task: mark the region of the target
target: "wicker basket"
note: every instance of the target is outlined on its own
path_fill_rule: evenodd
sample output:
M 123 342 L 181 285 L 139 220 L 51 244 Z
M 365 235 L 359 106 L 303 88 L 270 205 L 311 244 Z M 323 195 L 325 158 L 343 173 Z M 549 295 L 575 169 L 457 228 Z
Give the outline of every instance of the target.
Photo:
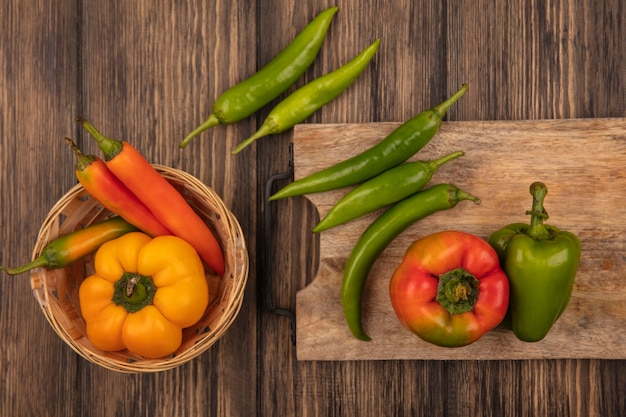
M 220 338 L 234 321 L 241 307 L 248 274 L 248 255 L 243 233 L 237 220 L 215 193 L 196 178 L 182 171 L 159 165 L 153 166 L 178 190 L 215 233 L 223 248 L 225 259 L 225 272 L 221 278 L 207 271 L 206 277 L 209 284 L 210 298 L 209 304 L 203 316 L 195 326 L 184 330 L 182 345 L 172 356 L 159 359 L 147 359 L 133 354 L 127 351 L 103 352 L 94 347 L 86 337 L 85 324 L 80 313 L 78 297 L 78 288 L 83 279 L 93 272 L 93 254 L 64 268 L 53 270 L 38 268 L 31 272 L 31 288 L 47 319 L 57 334 L 79 354 L 88 360 L 111 370 L 132 373 L 160 371 L 176 367 L 203 353 Z M 110 212 L 88 195 L 81 185 L 77 184 L 55 204 L 42 225 L 32 257 L 37 257 L 49 242 L 59 236 L 113 216 Z

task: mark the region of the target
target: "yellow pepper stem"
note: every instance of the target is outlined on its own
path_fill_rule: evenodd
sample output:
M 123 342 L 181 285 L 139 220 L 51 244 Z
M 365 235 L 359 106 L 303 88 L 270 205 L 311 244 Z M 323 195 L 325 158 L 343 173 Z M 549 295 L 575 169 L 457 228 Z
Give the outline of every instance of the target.
M 156 288 L 151 278 L 138 274 L 130 273 L 126 272 L 114 285 L 114 294 L 112 300 L 115 304 L 119 305 L 125 308 L 128 312 L 133 313 L 139 311 L 144 307 L 152 304 L 154 296 L 156 292 Z

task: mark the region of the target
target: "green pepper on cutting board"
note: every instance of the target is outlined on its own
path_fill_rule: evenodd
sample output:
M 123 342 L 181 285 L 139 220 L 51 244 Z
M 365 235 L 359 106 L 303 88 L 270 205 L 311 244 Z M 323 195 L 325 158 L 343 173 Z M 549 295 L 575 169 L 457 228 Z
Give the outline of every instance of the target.
M 510 280 L 510 301 L 508 315 L 511 327 L 517 338 L 523 341 L 534 342 L 542 340 L 547 334 L 566 308 L 570 299 L 581 254 L 581 243 L 574 234 L 543 223 L 549 217 L 544 208 L 544 200 L 548 189 L 542 182 L 535 182 L 530 187 L 530 192 L 533 197 L 532 210 L 525 213 L 531 216 L 530 224 L 518 223 L 509 225 L 495 232 L 490 236 L 489 241 L 498 254 L 502 267 Z

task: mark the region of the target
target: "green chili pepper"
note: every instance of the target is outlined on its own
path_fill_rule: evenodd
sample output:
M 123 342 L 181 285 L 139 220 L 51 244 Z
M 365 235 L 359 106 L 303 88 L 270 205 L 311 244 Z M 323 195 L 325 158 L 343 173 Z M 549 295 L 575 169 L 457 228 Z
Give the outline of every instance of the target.
M 301 122 L 324 105 L 331 101 L 349 87 L 368 65 L 379 47 L 380 39 L 378 39 L 352 60 L 334 71 L 311 81 L 291 94 L 277 105 L 269 114 L 257 132 L 241 143 L 231 152 L 235 155 L 256 140 L 265 136 L 282 132 Z
M 402 164 L 388 170 L 360 185 L 347 194 L 337 202 L 322 220 L 313 228 L 313 232 L 320 232 L 342 224 L 386 206 L 397 202 L 421 190 L 430 180 L 438 168 L 451 160 L 464 155 L 463 151 L 458 151 L 449 154 L 439 159 L 431 161 L 419 161 Z
M 464 84 L 455 94 L 445 101 L 431 109 L 424 111 L 401 125 L 376 145 L 357 155 L 334 165 L 293 182 L 287 185 L 270 197 L 270 200 L 332 190 L 356 184 L 367 180 L 405 161 L 425 146 L 438 131 L 442 123 L 442 119 L 448 110 L 466 91 L 468 86 Z
M 81 258 L 95 251 L 103 244 L 109 241 L 129 232 L 139 230 L 120 217 L 116 216 L 98 223 L 96 223 L 57 238 L 48 244 L 42 251 L 38 257 L 29 263 L 17 268 L 8 268 L 0 266 L 0 270 L 4 270 L 7 274 L 14 275 L 23 273 L 38 267 L 44 267 L 50 269 L 55 269 L 64 267 Z
M 301 76 L 312 63 L 316 57 L 326 36 L 330 24 L 339 7 L 332 7 L 322 12 L 303 29 L 286 48 L 281 51 L 277 56 L 252 76 L 227 90 L 219 96 L 213 106 L 211 115 L 199 126 L 185 137 L 179 146 L 183 148 L 187 146 L 191 140 L 202 132 L 219 124 L 232 124 L 249 116 L 285 91 Z
M 356 338 L 366 341 L 371 340 L 364 332 L 361 321 L 361 305 L 363 292 L 368 274 L 377 259 L 391 242 L 403 231 L 416 222 L 436 212 L 455 207 L 461 200 L 470 200 L 478 204 L 481 200 L 451 184 L 438 184 L 408 197 L 395 204 L 377 218 L 363 233 L 357 242 L 350 255 L 344 270 L 341 294 L 343 310 L 349 329 Z
M 493 233 L 488 242 L 494 247 L 500 259 L 501 265 L 508 277 L 511 285 L 511 295 L 507 320 L 518 339 L 529 342 L 535 342 L 543 339 L 567 307 L 572 293 L 575 278 L 581 255 L 581 245 L 579 239 L 573 234 L 543 223 L 549 217 L 544 208 L 544 200 L 548 189 L 542 182 L 534 182 L 529 189 L 533 197 L 532 210 L 527 212 L 531 217 L 530 224 L 517 223 L 509 225 Z

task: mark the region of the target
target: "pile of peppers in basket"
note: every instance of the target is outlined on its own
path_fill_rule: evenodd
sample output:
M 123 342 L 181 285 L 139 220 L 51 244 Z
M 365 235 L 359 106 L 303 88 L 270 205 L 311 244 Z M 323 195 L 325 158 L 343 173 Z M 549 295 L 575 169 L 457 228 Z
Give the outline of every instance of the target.
M 314 61 L 322 45 L 331 22 L 339 8 L 330 7 L 319 14 L 273 59 L 253 75 L 225 91 L 218 97 L 213 105 L 212 112 L 206 120 L 183 139 L 180 144 L 181 149 L 186 147 L 194 137 L 216 125 L 228 125 L 247 118 L 291 87 Z M 331 72 L 313 80 L 290 94 L 272 109 L 258 130 L 232 150 L 232 154 L 237 154 L 259 138 L 283 132 L 304 120 L 346 90 L 366 68 L 379 48 L 380 39 L 377 39 L 349 62 Z
M 94 273 L 82 281 L 79 288 L 80 312 L 85 320 L 87 337 L 94 346 L 105 351 L 125 350 L 149 358 L 158 358 L 172 354 L 182 344 L 182 330 L 198 322 L 208 305 L 209 291 L 205 273 L 205 265 L 218 275 L 223 275 L 225 271 L 224 255 L 220 244 L 209 227 L 175 188 L 128 142 L 115 140 L 105 137 L 87 120 L 77 119 L 96 141 L 104 155 L 104 159 L 91 155 L 86 155 L 68 138 L 64 139 L 76 155 L 75 175 L 85 190 L 114 216 L 57 238 L 49 243 L 35 260 L 18 268 L 0 268 L 11 275 L 19 274 L 41 266 L 50 269 L 63 268 L 95 251 Z
M 225 273 L 224 255 L 220 244 L 208 226 L 176 189 L 128 142 L 115 140 L 105 137 L 87 120 L 78 120 L 96 141 L 104 156 L 104 160 L 94 156 L 84 155 L 71 140 L 65 139 L 73 149 L 77 159 L 75 175 L 87 192 L 106 208 L 124 218 L 140 230 L 105 243 L 97 250 L 94 260 L 95 273 L 84 280 L 79 289 L 79 299 L 88 339 L 100 350 L 111 351 L 124 349 L 147 358 L 160 358 L 174 353 L 182 343 L 182 331 L 199 321 L 208 305 L 209 293 L 203 262 L 219 276 Z

